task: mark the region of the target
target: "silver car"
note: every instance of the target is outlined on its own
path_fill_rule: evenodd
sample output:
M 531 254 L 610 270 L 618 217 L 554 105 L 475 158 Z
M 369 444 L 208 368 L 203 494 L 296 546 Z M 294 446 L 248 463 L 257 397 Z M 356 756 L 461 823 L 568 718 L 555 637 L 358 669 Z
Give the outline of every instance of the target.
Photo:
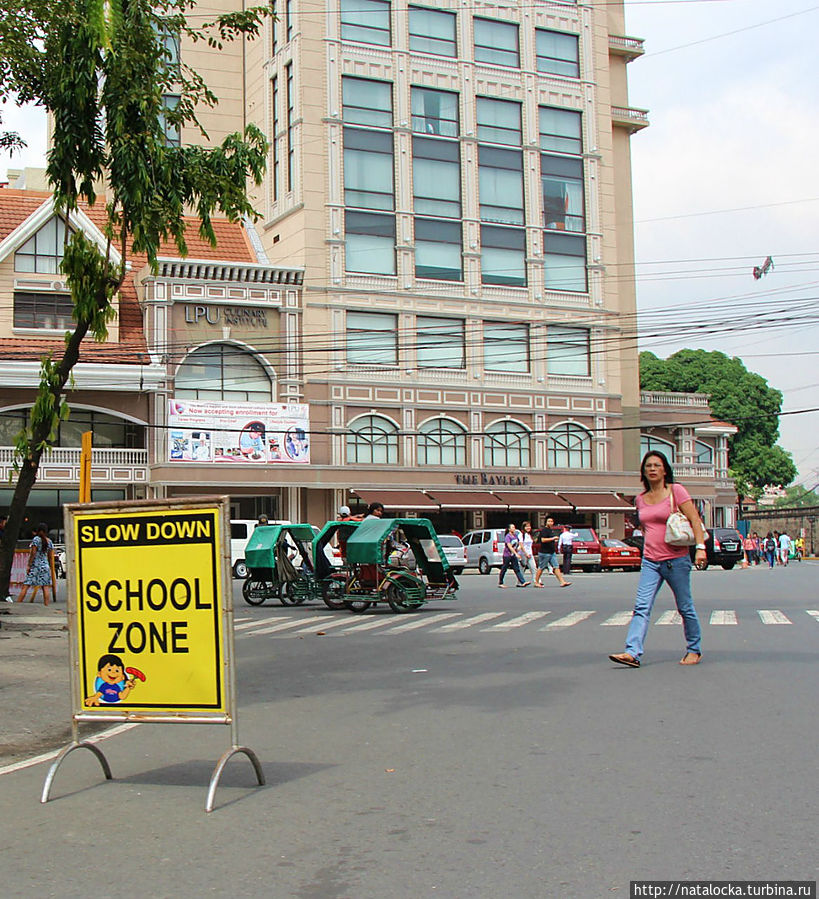
M 506 532 L 504 528 L 495 528 L 469 532 L 464 536 L 463 541 L 466 551 L 466 568 L 477 568 L 481 574 L 489 574 L 493 568 L 501 568 L 503 561 L 503 549 L 504 537 Z
M 466 553 L 463 541 L 456 535 L 441 535 L 437 535 L 447 560 L 455 575 L 460 575 L 463 571 L 466 564 Z

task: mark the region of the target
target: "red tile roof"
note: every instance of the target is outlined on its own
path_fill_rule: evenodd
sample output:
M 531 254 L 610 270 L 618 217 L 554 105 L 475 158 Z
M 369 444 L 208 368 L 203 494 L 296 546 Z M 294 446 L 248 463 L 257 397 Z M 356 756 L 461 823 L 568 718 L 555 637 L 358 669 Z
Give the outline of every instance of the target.
M 121 289 L 119 311 L 119 342 L 98 344 L 88 337 L 82 342 L 80 362 L 110 362 L 138 364 L 148 362 L 142 315 L 133 278 L 147 264 L 147 257 L 142 253 L 129 257 L 130 267 Z M 198 218 L 186 217 L 186 238 L 189 258 L 196 259 L 250 263 L 258 262 L 244 227 L 222 218 L 213 218 L 213 227 L 217 240 L 215 248 L 200 237 Z M 51 196 L 48 192 L 20 190 L 0 188 L 0 240 L 4 239 L 34 212 Z M 64 342 L 63 338 L 6 338 L 0 343 L 5 360 L 28 360 L 37 359 L 51 351 L 56 359 L 63 353 Z M 104 197 L 100 197 L 93 208 L 83 204 L 81 208 L 100 229 L 105 223 Z M 161 246 L 158 256 L 179 259 L 179 252 L 173 242 Z

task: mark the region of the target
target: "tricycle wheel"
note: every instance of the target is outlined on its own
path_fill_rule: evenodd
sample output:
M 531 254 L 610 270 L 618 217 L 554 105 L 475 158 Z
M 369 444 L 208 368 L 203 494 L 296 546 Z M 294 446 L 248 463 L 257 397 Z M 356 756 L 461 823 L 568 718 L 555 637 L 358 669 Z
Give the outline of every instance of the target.
M 356 613 L 362 613 L 368 610 L 373 603 L 369 601 L 359 600 L 354 600 L 350 601 L 344 601 L 344 606 L 350 611 Z
M 322 598 L 327 607 L 333 610 L 339 610 L 345 608 L 345 601 L 339 597 L 344 596 L 345 586 L 345 581 L 340 579 L 331 579 L 322 583 Z
M 279 599 L 282 605 L 287 606 L 299 605 L 305 602 L 307 598 L 307 591 L 299 590 L 294 590 L 292 584 L 287 582 L 279 583 L 278 592 Z
M 390 584 L 385 591 L 385 597 L 392 611 L 396 613 L 405 613 L 410 612 L 418 608 L 419 604 L 408 601 L 398 586 L 394 584 Z
M 268 582 L 256 580 L 249 578 L 243 582 L 242 593 L 243 597 L 248 604 L 255 606 L 262 605 L 271 594 L 271 591 Z

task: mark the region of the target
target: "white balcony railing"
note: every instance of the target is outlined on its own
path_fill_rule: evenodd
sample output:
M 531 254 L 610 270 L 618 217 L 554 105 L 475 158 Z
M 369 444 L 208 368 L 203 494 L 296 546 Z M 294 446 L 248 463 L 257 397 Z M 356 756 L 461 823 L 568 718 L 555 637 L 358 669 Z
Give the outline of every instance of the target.
M 709 398 L 706 394 L 674 392 L 664 392 L 648 391 L 640 393 L 640 405 L 647 405 L 671 406 L 684 407 L 692 407 L 702 409 L 709 409 Z
M 691 464 L 685 464 L 673 463 L 673 469 L 675 477 L 688 477 L 713 479 L 715 476 L 715 469 L 714 465 L 710 464 L 695 463 Z
M 148 484 L 148 451 L 144 449 L 94 448 L 92 452 L 92 481 L 94 486 L 138 484 Z M 37 483 L 51 485 L 76 485 L 79 480 L 81 449 L 76 448 L 57 447 L 42 456 Z M 0 478 L 7 480 L 13 476 L 14 448 L 10 447 L 0 447 Z

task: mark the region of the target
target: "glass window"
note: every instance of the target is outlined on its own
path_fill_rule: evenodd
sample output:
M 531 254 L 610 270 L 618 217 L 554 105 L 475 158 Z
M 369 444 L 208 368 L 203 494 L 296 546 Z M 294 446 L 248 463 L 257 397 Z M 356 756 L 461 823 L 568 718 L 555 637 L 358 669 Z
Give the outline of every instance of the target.
M 145 426 L 126 420 L 115 415 L 98 411 L 72 407 L 68 418 L 60 422 L 54 443 L 55 446 L 76 448 L 81 446 L 82 432 L 93 431 L 93 446 L 101 448 L 145 448 Z M 29 416 L 27 410 L 12 410 L 0 414 L 0 446 L 13 445 L 17 433 L 27 425 Z M 64 498 L 63 502 L 72 501 Z
M 66 237 L 65 222 L 60 218 L 55 216 L 46 223 L 15 252 L 15 271 L 54 274 L 58 273 L 63 256 L 63 250 Z
M 294 186 L 295 131 L 294 125 L 295 117 L 295 95 L 292 63 L 288 63 L 285 67 L 286 111 L 287 151 L 287 192 L 293 191 Z
M 417 364 L 419 368 L 465 368 L 464 334 L 464 321 L 460 319 L 449 319 L 418 316 L 416 320 Z
M 586 328 L 578 328 L 555 326 L 549 326 L 547 333 L 547 370 L 549 374 L 588 377 L 590 373 L 590 331 Z
M 520 67 L 518 35 L 518 25 L 513 23 L 475 17 L 474 25 L 475 61 L 496 65 L 516 68 Z
M 556 426 L 550 430 L 548 437 L 548 467 L 555 468 L 591 469 L 591 436 L 586 429 L 576 424 L 567 422 Z
M 584 208 L 583 163 L 578 159 L 541 155 L 541 173 L 544 215 L 544 225 L 546 229 L 579 232 L 585 231 Z
M 190 353 L 181 364 L 174 379 L 175 395 L 180 398 L 205 399 L 220 401 L 255 402 L 271 402 L 272 384 L 265 367 L 254 355 L 235 345 L 217 343 L 198 348 Z
M 54 293 L 34 293 L 14 291 L 14 314 L 13 319 L 14 327 L 64 331 L 73 328 L 73 303 L 70 295 Z
M 462 466 L 466 464 L 466 430 L 460 425 L 447 419 L 439 418 L 425 423 L 420 427 L 417 439 L 417 456 L 419 465 L 437 465 Z
M 650 451 L 658 451 L 664 454 L 671 464 L 675 462 L 676 448 L 673 443 L 651 435 L 642 434 L 640 439 L 641 455 L 643 456 Z
M 461 193 L 459 147 L 457 142 L 413 137 L 413 177 L 414 209 L 417 214 L 461 219 Z
M 384 0 L 341 0 L 341 36 L 343 40 L 387 46 L 391 44 L 390 19 L 390 4 Z
M 521 147 L 522 139 L 521 106 L 518 102 L 477 97 L 477 136 L 479 141 L 504 144 Z
M 701 441 L 695 441 L 694 446 L 695 457 L 696 463 L 709 465 L 713 464 L 714 458 L 714 448 L 711 446 Z
M 545 263 L 544 282 L 547 289 L 560 291 L 585 292 L 587 288 L 586 275 L 586 244 L 585 237 L 563 235 L 552 231 L 546 231 L 544 237 L 544 259 Z
M 278 77 L 274 76 L 272 79 L 271 89 L 272 93 L 272 130 L 270 143 L 271 147 L 272 166 L 272 198 L 275 203 L 278 199 L 279 193 L 280 163 L 278 137 L 279 125 L 279 117 L 278 108 L 279 98 Z
M 481 260 L 482 282 L 488 284 L 519 286 L 526 286 L 525 245 L 525 235 L 523 230 L 490 226 L 481 226 Z
M 536 30 L 536 41 L 537 68 L 540 72 L 575 78 L 580 78 L 578 40 L 576 35 L 546 30 Z
M 15 445 L 17 434 L 26 427 L 28 416 L 27 410 L 21 409 L 17 410 L 5 410 L 0 413 L 0 447 L 9 447 Z
M 506 224 L 524 225 L 523 159 L 520 151 L 481 146 L 479 150 L 479 182 L 480 216 L 482 221 Z
M 344 170 L 345 202 L 347 206 L 367 209 L 392 210 L 394 206 L 393 138 L 391 133 L 344 128 Z
M 181 127 L 180 123 L 172 121 L 174 113 L 180 101 L 180 96 L 175 94 L 164 94 L 161 99 L 162 109 L 159 116 L 160 127 L 163 133 L 166 145 L 171 146 L 181 146 Z
M 415 218 L 415 271 L 418 278 L 459 281 L 463 279 L 462 260 L 461 223 L 427 219 Z
M 356 124 L 371 127 L 392 128 L 392 83 L 376 81 L 344 76 L 342 80 L 343 116 L 345 124 Z
M 370 415 L 359 418 L 350 424 L 346 442 L 346 459 L 348 464 L 398 464 L 398 429 L 392 421 L 381 416 Z
M 484 464 L 488 467 L 521 468 L 529 467 L 530 461 L 530 432 L 522 425 L 514 421 L 503 420 L 491 424 L 485 429 L 484 444 Z
M 483 328 L 484 369 L 488 371 L 513 372 L 527 373 L 530 369 L 529 356 L 529 330 L 527 325 L 508 322 L 485 322 Z
M 413 87 L 411 93 L 412 130 L 417 133 L 449 137 L 457 137 L 459 133 L 458 94 L 454 93 L 417 87 Z
M 180 38 L 178 32 L 172 30 L 169 26 L 157 24 L 156 29 L 160 52 L 164 60 L 164 65 L 168 73 L 175 74 L 179 72 L 180 62 Z
M 397 320 L 395 315 L 389 314 L 348 311 L 346 315 L 346 357 L 349 364 L 397 366 L 398 362 Z
M 456 30 L 456 14 L 445 11 L 409 6 L 409 45 L 411 51 L 453 57 L 457 57 Z
M 395 215 L 388 215 L 347 211 L 345 217 L 346 239 L 346 268 L 347 272 L 394 275 L 396 271 L 395 246 Z
M 580 154 L 582 150 L 581 113 L 569 110 L 552 107 L 539 107 L 540 148 L 544 151 L 552 151 L 561 153 Z

